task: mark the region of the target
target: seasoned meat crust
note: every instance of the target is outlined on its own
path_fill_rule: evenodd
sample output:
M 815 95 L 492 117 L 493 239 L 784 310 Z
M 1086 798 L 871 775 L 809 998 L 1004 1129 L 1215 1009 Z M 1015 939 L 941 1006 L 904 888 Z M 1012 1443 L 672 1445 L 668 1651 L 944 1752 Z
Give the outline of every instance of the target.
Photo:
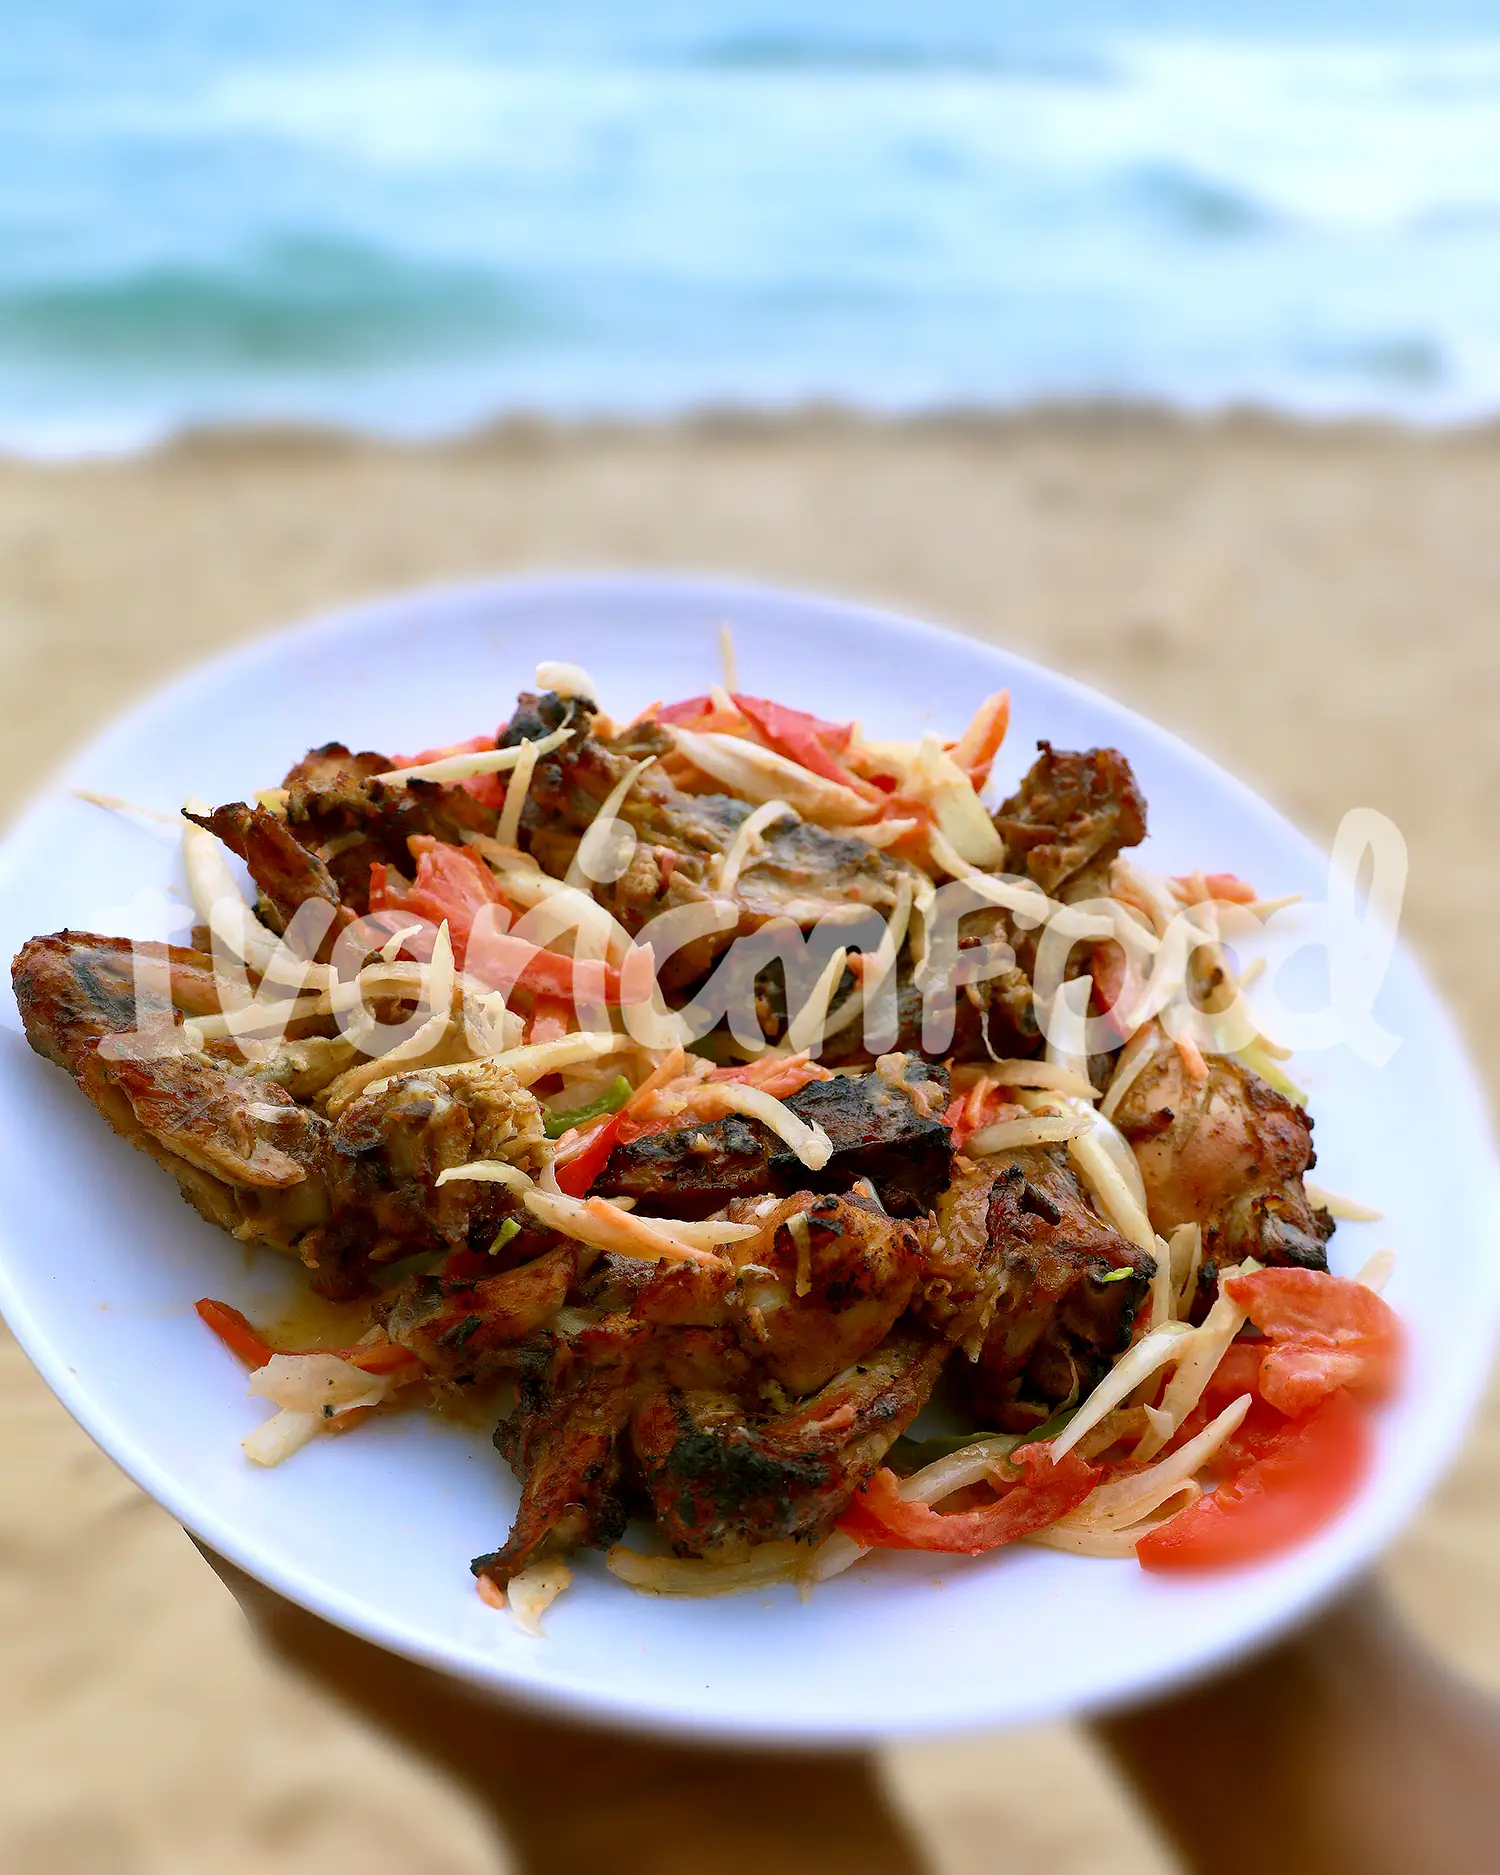
M 956 1362 L 957 1375 L 979 1425 L 1000 1430 L 1025 1430 L 1089 1392 L 1128 1343 L 1136 1312 L 1146 1296 L 1156 1267 L 1154 1258 L 1127 1241 L 1094 1211 L 1070 1170 L 1064 1149 L 1034 1147 L 1000 1155 L 986 1163 L 983 1176 L 991 1176 L 986 1215 L 987 1254 L 994 1272 L 992 1310 L 977 1362 Z
M 371 866 L 380 863 L 403 872 L 410 869 L 409 838 L 424 834 L 457 845 L 466 832 L 493 834 L 498 815 L 461 788 L 418 779 L 394 786 L 376 778 L 396 766 L 390 758 L 369 751 L 354 756 L 343 744 L 331 743 L 309 752 L 286 776 L 284 817 L 259 804 L 231 803 L 204 815 L 189 813 L 187 817 L 216 835 L 247 864 L 260 896 L 259 913 L 272 930 L 283 933 L 303 901 L 318 897 L 337 907 L 343 922 L 368 910 Z
M 1252 1256 L 1263 1263 L 1327 1270 L 1326 1244 L 1335 1226 L 1328 1212 L 1310 1203 L 1302 1179 L 1315 1162 L 1311 1120 L 1304 1112 L 1231 1055 L 1209 1056 L 1202 1078 L 1191 1072 L 1177 1047 L 1164 1035 L 1153 1057 L 1127 1091 L 1114 1117 L 1138 1156 L 1153 1225 L 1160 1233 L 1194 1220 L 1203 1222 L 1204 1252 L 1198 1299 L 1204 1307 L 1215 1291 L 1219 1269 Z
M 497 1430 L 496 1443 L 524 1483 L 511 1535 L 503 1548 L 475 1559 L 471 1568 L 503 1585 L 534 1561 L 586 1544 L 604 1546 L 618 1539 L 632 1507 L 650 1508 L 677 1553 L 732 1559 L 758 1543 L 796 1537 L 811 1541 L 823 1535 L 931 1394 L 948 1352 L 947 1342 L 918 1328 L 900 1329 L 875 1351 L 795 1405 L 769 1405 L 751 1363 L 727 1330 L 697 1327 L 655 1328 L 645 1320 L 617 1316 L 568 1338 L 539 1337 L 522 1366 L 519 1407 Z
M 777 1203 L 733 1206 L 735 1219 L 759 1224 L 757 1236 L 727 1247 L 723 1264 L 646 1266 L 631 1259 L 601 1258 L 581 1278 L 572 1300 L 599 1319 L 573 1330 L 541 1334 L 521 1352 L 519 1406 L 497 1429 L 496 1442 L 523 1481 L 522 1499 L 508 1544 L 474 1563 L 475 1570 L 503 1582 L 530 1562 L 574 1544 L 612 1542 L 631 1508 L 650 1509 L 681 1554 L 730 1556 L 763 1541 L 822 1534 L 928 1397 L 951 1343 L 906 1313 L 933 1247 L 931 1224 L 893 1219 L 867 1198 L 800 1191 Z
M 755 1543 L 822 1536 L 927 1400 L 948 1351 L 946 1343 L 913 1329 L 893 1335 L 879 1350 L 791 1410 L 754 1421 L 734 1397 L 706 1389 L 683 1391 L 666 1385 L 647 1394 L 631 1416 L 633 1458 L 659 1527 L 678 1554 L 733 1556 Z
M 278 934 L 285 932 L 302 905 L 309 900 L 324 900 L 336 914 L 342 910 L 338 886 L 324 861 L 302 844 L 281 819 L 263 806 L 235 803 L 220 807 L 207 815 L 188 811 L 186 817 L 218 838 L 247 864 L 259 892 L 258 910 L 263 921 Z
M 1146 837 L 1146 804 L 1126 758 L 1117 749 L 1061 752 L 1042 740 L 1038 758 L 1016 791 L 997 811 L 993 820 L 1006 845 L 1011 868 L 1032 878 L 1048 895 L 1079 897 L 1107 888 L 1108 864 L 1121 849 L 1139 844 Z
M 907 868 L 867 842 L 799 821 L 769 827 L 760 847 L 747 861 L 731 896 L 740 913 L 737 925 L 685 947 L 662 964 L 661 981 L 668 993 L 700 981 L 738 935 L 749 934 L 773 918 L 788 918 L 801 929 L 866 906 L 888 917 Z M 639 841 L 633 861 L 618 881 L 594 886 L 594 894 L 633 936 L 662 912 L 717 898 L 718 861 L 753 808 L 732 795 L 687 792 L 671 780 L 658 761 L 639 775 L 618 812 Z M 515 715 L 500 737 L 502 746 L 539 738 L 571 719 L 579 726 L 567 742 L 537 762 L 522 819 L 522 841 L 547 870 L 561 877 L 575 856 L 579 839 L 611 791 L 637 761 L 671 755 L 673 744 L 655 724 L 638 724 L 610 743 L 595 736 L 588 706 L 565 703 L 551 693 L 522 693 Z
M 948 1182 L 952 1159 L 951 1136 L 940 1115 L 948 1093 L 945 1071 L 908 1056 L 904 1078 L 872 1072 L 810 1083 L 784 1102 L 799 1119 L 822 1126 L 834 1148 L 826 1167 L 814 1174 L 758 1120 L 733 1114 L 714 1122 L 648 1134 L 613 1151 L 594 1188 L 601 1195 L 634 1198 L 642 1211 L 687 1217 L 703 1216 L 735 1198 L 788 1192 L 802 1186 L 825 1191 L 847 1190 L 858 1178 L 869 1177 L 887 1210 L 902 1217 L 930 1212 Z M 925 1100 L 918 1090 L 928 1087 L 936 1092 Z
M 376 778 L 394 767 L 392 759 L 371 751 L 353 755 L 343 744 L 329 743 L 311 752 L 286 775 L 286 823 L 299 842 L 325 862 L 343 904 L 360 913 L 367 909 L 372 864 L 380 863 L 406 874 L 410 869 L 409 839 L 415 835 L 430 836 L 451 845 L 461 844 L 465 832 L 493 834 L 499 816 L 463 788 L 417 779 L 395 787 Z
M 352 1052 L 341 1039 L 305 1037 L 252 1064 L 236 1053 L 113 1053 L 100 1044 L 136 1027 L 132 946 L 128 940 L 64 933 L 32 940 L 14 960 L 12 979 L 28 1037 L 35 1050 L 65 1068 L 113 1128 L 175 1176 L 185 1196 L 205 1217 L 242 1240 L 261 1241 L 299 1256 L 324 1294 L 360 1294 L 372 1265 L 417 1253 L 489 1244 L 509 1208 L 496 1189 L 462 1182 L 438 1188 L 439 1173 L 474 1158 L 504 1156 L 523 1160 L 541 1145 L 543 1126 L 537 1103 L 499 1063 L 483 1061 L 442 1074 L 416 1067 L 351 1100 L 333 1119 L 298 1101 L 292 1089 L 313 1064 L 327 1080 L 349 1064 Z M 161 946 L 167 954 L 175 1012 L 208 1016 L 219 1009 L 209 955 Z

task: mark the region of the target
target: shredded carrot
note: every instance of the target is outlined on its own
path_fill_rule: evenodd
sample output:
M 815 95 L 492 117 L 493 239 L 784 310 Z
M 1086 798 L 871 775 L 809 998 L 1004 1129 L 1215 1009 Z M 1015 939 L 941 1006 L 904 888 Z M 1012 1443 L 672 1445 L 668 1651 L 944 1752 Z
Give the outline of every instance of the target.
M 1208 1079 L 1209 1070 L 1204 1057 L 1195 1040 L 1189 1035 L 1185 1033 L 1174 1039 L 1185 1068 L 1191 1079 L 1202 1082 Z
M 1191 875 L 1172 877 L 1169 882 L 1176 897 L 1186 906 L 1211 901 L 1247 904 L 1255 903 L 1259 896 L 1256 889 L 1232 873 L 1204 874 L 1196 869 Z M 1114 896 L 1123 897 L 1118 890 Z

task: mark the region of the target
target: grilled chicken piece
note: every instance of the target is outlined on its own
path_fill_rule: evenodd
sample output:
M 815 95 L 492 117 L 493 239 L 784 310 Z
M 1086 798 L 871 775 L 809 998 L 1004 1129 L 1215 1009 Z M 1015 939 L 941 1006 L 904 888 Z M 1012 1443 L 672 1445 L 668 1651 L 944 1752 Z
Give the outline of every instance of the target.
M 441 1072 L 417 1067 L 354 1099 L 333 1121 L 297 1102 L 283 1084 L 318 1046 L 347 1047 L 327 1037 L 294 1042 L 258 1063 L 235 1054 L 115 1050 L 102 1044 L 136 1027 L 130 941 L 64 933 L 32 940 L 15 959 L 12 978 L 29 1041 L 37 1051 L 66 1069 L 114 1128 L 171 1172 L 200 1213 L 242 1239 L 266 1242 L 301 1257 L 324 1294 L 358 1294 L 371 1264 L 443 1248 L 488 1246 L 506 1213 L 502 1189 L 460 1181 L 438 1189 L 439 1172 L 478 1157 L 538 1162 L 545 1131 L 537 1102 L 495 1061 Z M 204 1015 L 216 1008 L 210 957 L 174 948 L 168 954 L 176 1012 Z
M 886 1070 L 810 1083 L 784 1102 L 800 1119 L 823 1126 L 834 1148 L 826 1167 L 814 1174 L 758 1120 L 732 1114 L 717 1121 L 648 1134 L 613 1151 L 593 1189 L 599 1195 L 632 1197 L 642 1211 L 681 1217 L 701 1217 L 736 1198 L 786 1193 L 805 1185 L 820 1191 L 845 1191 L 860 1177 L 869 1177 L 887 1211 L 907 1218 L 929 1212 L 949 1180 L 952 1157 L 951 1136 L 941 1117 L 947 1098 L 946 1072 L 913 1056 L 884 1058 Z
M 793 1396 L 810 1395 L 879 1345 L 908 1308 L 933 1235 L 931 1222 L 896 1219 L 864 1196 L 819 1196 L 803 1189 L 764 1213 L 762 1235 L 725 1252 L 737 1272 L 729 1308 L 744 1350 L 758 1360 L 772 1380 Z M 766 1202 L 731 1206 L 733 1218 L 753 1217 Z
M 498 815 L 463 788 L 418 779 L 395 787 L 376 778 L 396 766 L 392 759 L 372 751 L 353 755 L 343 744 L 331 743 L 311 752 L 286 775 L 285 822 L 300 843 L 327 865 L 342 903 L 360 914 L 367 909 L 372 864 L 380 863 L 404 873 L 410 873 L 409 839 L 415 835 L 429 835 L 449 844 L 460 845 L 465 831 L 493 835 Z
M 338 886 L 324 861 L 303 845 L 281 819 L 263 806 L 233 803 L 206 814 L 187 812 L 186 817 L 216 836 L 247 864 L 258 890 L 258 915 L 275 933 L 284 933 L 302 905 L 310 900 L 326 901 L 341 923 L 348 923 L 355 913 L 341 905 Z
M 992 1318 L 1003 1279 L 1003 1245 L 989 1230 L 989 1201 L 996 1178 L 996 1161 L 973 1161 L 961 1155 L 955 1159 L 953 1180 L 937 1201 L 934 1236 L 927 1255 L 914 1312 L 962 1348 L 971 1360 L 977 1359 Z
M 746 1413 L 742 1398 L 712 1389 L 684 1390 L 664 1384 L 641 1401 L 631 1418 L 631 1445 L 656 1521 L 677 1554 L 734 1559 L 759 1543 L 790 1538 L 816 1539 L 824 1534 L 926 1402 L 949 1351 L 945 1340 L 908 1327 L 788 1412 L 757 1418 Z
M 993 820 L 1006 845 L 1011 868 L 1031 878 L 1050 896 L 1071 900 L 1107 890 L 1109 862 L 1124 848 L 1139 844 L 1146 836 L 1146 804 L 1126 758 L 1118 750 L 1058 751 L 1042 740 L 1039 757 L 1014 793 L 997 811 Z
M 994 1173 L 985 1208 L 989 1255 L 980 1265 L 985 1291 L 993 1282 L 993 1302 L 977 1362 L 957 1364 L 958 1379 L 978 1424 L 1000 1430 L 1026 1430 L 1046 1420 L 1053 1412 L 1088 1393 L 1128 1343 L 1134 1319 L 1155 1273 L 1155 1259 L 1128 1242 L 1093 1210 L 1069 1168 L 1064 1148 L 1030 1147 L 999 1155 L 986 1163 L 985 1174 Z M 965 1193 L 963 1228 L 971 1233 L 977 1191 Z
M 631 1507 L 644 1499 L 678 1553 L 732 1558 L 755 1544 L 792 1536 L 814 1539 L 826 1530 L 928 1399 L 950 1348 L 946 1340 L 917 1329 L 898 1329 L 882 1347 L 791 1409 L 769 1409 L 759 1395 L 754 1369 L 729 1333 L 694 1327 L 670 1331 L 616 1317 L 571 1337 L 539 1340 L 522 1369 L 520 1405 L 497 1430 L 496 1442 L 524 1483 L 511 1536 L 501 1549 L 473 1560 L 472 1570 L 503 1585 L 533 1562 L 583 1546 L 606 1546 L 621 1536 Z
M 465 832 L 493 833 L 498 815 L 462 788 L 419 780 L 393 786 L 377 778 L 396 766 L 390 758 L 371 752 L 353 755 L 342 744 L 331 743 L 310 752 L 285 777 L 286 801 L 282 814 L 261 805 L 234 803 L 188 817 L 218 837 L 247 864 L 259 892 L 259 915 L 275 932 L 283 933 L 304 901 L 320 898 L 336 908 L 342 924 L 368 910 L 371 868 L 377 862 L 402 871 L 410 869 L 409 840 L 413 835 L 429 835 L 459 845 Z
M 521 1351 L 517 1408 L 497 1426 L 494 1442 L 522 1482 L 521 1499 L 508 1540 L 500 1550 L 473 1559 L 471 1570 L 503 1586 L 532 1563 L 585 1546 L 607 1546 L 622 1535 L 627 1520 L 622 1439 L 635 1404 L 653 1332 L 649 1324 L 617 1316 L 570 1336 L 542 1334 Z
M 1311 1204 L 1302 1179 L 1314 1163 L 1311 1118 L 1232 1056 L 1208 1056 L 1206 1078 L 1191 1072 L 1173 1041 L 1162 1035 L 1156 1053 L 1129 1088 L 1113 1118 L 1132 1145 L 1142 1172 L 1152 1224 L 1161 1233 L 1193 1220 L 1202 1224 L 1205 1248 L 1197 1302 L 1204 1308 L 1216 1290 L 1218 1270 L 1252 1256 L 1264 1264 L 1327 1270 L 1326 1244 L 1335 1226 L 1328 1212 Z
M 496 1275 L 464 1280 L 427 1275 L 410 1279 L 379 1312 L 388 1336 L 417 1354 L 429 1372 L 457 1386 L 486 1385 L 516 1365 L 519 1349 L 554 1318 L 577 1279 L 580 1246 L 564 1240 L 524 1263 Z
M 585 1306 L 610 1312 L 573 1334 L 543 1334 L 522 1358 L 520 1404 L 495 1437 L 524 1483 L 511 1540 L 474 1567 L 501 1582 L 542 1555 L 617 1536 L 633 1480 L 640 1482 L 676 1544 L 692 1554 L 824 1528 L 928 1396 L 949 1343 L 901 1320 L 925 1263 L 932 1226 L 893 1219 L 868 1200 L 800 1192 L 768 1208 L 736 1207 L 736 1215 L 761 1223 L 760 1235 L 727 1248 L 723 1264 L 647 1266 L 627 1259 L 601 1258 L 577 1292 Z
M 205 1016 L 219 1012 L 220 1004 L 211 957 L 195 949 L 67 931 L 31 939 L 12 961 L 12 986 L 31 1048 L 76 1077 L 87 1056 L 103 1037 L 133 1031 L 139 1023 L 135 973 L 139 964 L 154 977 L 164 959 L 170 974 L 170 1001 L 178 1016 Z
M 1035 1013 L 1031 980 L 1021 967 L 1010 967 L 987 979 L 951 991 L 951 1038 L 936 1051 L 952 1062 L 962 1063 L 1030 1057 L 1043 1041 Z M 904 952 L 897 973 L 897 1032 L 891 1051 L 913 1054 L 922 1050 L 927 998 L 944 994 L 940 987 L 929 986 L 926 993 L 913 981 L 911 963 Z M 831 1068 L 868 1062 L 862 1023 L 855 1021 L 827 1037 L 818 1059 Z M 971 914 L 960 923 L 959 953 L 997 939 L 1011 944 L 1004 912 L 985 910 Z
M 767 829 L 761 847 L 747 862 L 731 895 L 740 912 L 738 926 L 684 947 L 663 963 L 660 980 L 669 993 L 701 980 L 733 940 L 780 916 L 803 928 L 868 907 L 887 917 L 895 906 L 904 865 L 860 839 L 801 822 L 784 822 Z M 641 772 L 619 811 L 639 841 L 633 859 L 617 882 L 594 886 L 594 894 L 633 935 L 662 911 L 715 898 L 719 860 L 753 808 L 739 799 L 718 793 L 690 793 L 676 786 L 658 765 Z M 524 841 L 545 869 L 564 876 L 583 833 L 614 786 L 643 757 L 671 755 L 672 741 L 656 724 L 639 724 L 609 743 L 594 736 L 589 706 L 564 703 L 553 694 L 523 693 L 501 745 L 537 738 L 562 724 L 570 707 L 580 727 L 567 743 L 537 763 L 522 821 Z

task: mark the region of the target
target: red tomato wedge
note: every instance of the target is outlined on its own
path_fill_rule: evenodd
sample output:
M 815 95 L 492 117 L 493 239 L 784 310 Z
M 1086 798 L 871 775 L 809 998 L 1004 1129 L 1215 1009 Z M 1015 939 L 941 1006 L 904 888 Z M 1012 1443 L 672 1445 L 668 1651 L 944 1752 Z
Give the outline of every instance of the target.
M 1260 1366 L 1267 1347 L 1265 1341 L 1236 1339 L 1229 1345 L 1206 1385 L 1201 1401 L 1211 1417 L 1244 1393 L 1258 1395 Z
M 463 968 L 471 932 L 481 911 L 503 910 L 497 927 L 503 931 L 510 919 L 493 876 L 480 860 L 462 848 L 442 842 L 431 836 L 417 835 L 407 843 L 417 863 L 415 879 L 409 886 L 380 862 L 372 865 L 369 901 L 371 912 L 389 910 L 408 912 L 435 925 L 448 922 L 456 962 Z
M 1123 1040 L 1129 1039 L 1136 1027 L 1126 1018 L 1140 999 L 1145 983 L 1134 968 L 1123 945 L 1111 938 L 1094 943 L 1090 959 L 1090 970 L 1094 986 L 1096 1006 L 1112 1030 Z
M 1365 1417 L 1345 1392 L 1331 1394 L 1314 1412 L 1276 1428 L 1257 1427 L 1258 1453 L 1209 1494 L 1141 1540 L 1135 1550 L 1142 1567 L 1155 1572 L 1188 1571 L 1246 1564 L 1292 1547 L 1322 1527 L 1353 1498 L 1369 1466 L 1370 1438 Z
M 510 913 L 489 870 L 469 852 L 427 836 L 414 836 L 409 843 L 417 864 L 415 881 L 408 887 L 382 864 L 371 865 L 370 910 L 407 912 L 431 924 L 448 923 L 456 964 L 489 986 L 507 995 L 517 986 L 571 1005 L 576 1000 L 612 1006 L 649 1001 L 654 984 L 654 963 L 648 946 L 634 946 L 623 968 L 589 960 L 577 961 L 509 933 Z M 414 936 L 410 948 L 430 954 L 430 941 Z
M 833 756 L 848 746 L 853 725 L 832 725 L 804 712 L 764 699 L 735 694 L 734 702 L 769 747 L 823 778 L 846 787 L 859 787 L 857 780 Z
M 1398 1380 L 1402 1354 L 1402 1335 L 1398 1317 L 1375 1292 L 1358 1283 L 1324 1273 L 1290 1268 L 1273 1268 L 1230 1279 L 1225 1288 L 1270 1342 L 1258 1369 L 1258 1389 L 1262 1399 L 1292 1417 L 1307 1413 L 1321 1400 L 1342 1389 L 1374 1401 L 1387 1396 Z
M 623 1115 L 617 1112 L 598 1123 L 587 1144 L 574 1156 L 556 1170 L 557 1185 L 565 1195 L 580 1199 L 584 1197 L 601 1172 L 618 1138 Z
M 486 752 L 497 748 L 495 736 L 478 735 L 468 740 L 444 747 L 429 749 L 414 755 L 392 757 L 396 768 L 419 767 L 453 755 Z M 456 784 L 486 806 L 497 810 L 503 807 L 505 795 L 504 783 L 498 774 L 472 776 Z
M 973 1555 L 984 1553 L 1042 1529 L 1077 1507 L 1088 1496 L 1102 1473 L 1071 1452 L 1055 1463 L 1044 1446 L 1018 1448 L 1010 1461 L 1024 1471 L 1023 1481 L 1005 1490 L 993 1503 L 972 1509 L 944 1513 L 924 1504 L 901 1499 L 897 1476 L 887 1468 L 878 1469 L 853 1499 L 836 1527 L 866 1547 L 885 1547 Z
M 548 991 L 539 991 L 533 997 L 533 1013 L 525 1035 L 528 1045 L 538 1045 L 561 1039 L 569 1033 L 569 1018 L 572 1008 L 570 1000 L 565 996 Z

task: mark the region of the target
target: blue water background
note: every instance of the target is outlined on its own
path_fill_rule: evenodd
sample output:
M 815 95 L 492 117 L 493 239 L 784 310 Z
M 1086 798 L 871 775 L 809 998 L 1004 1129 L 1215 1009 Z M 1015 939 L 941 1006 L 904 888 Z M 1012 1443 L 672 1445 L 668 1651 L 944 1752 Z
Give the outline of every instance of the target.
M 1082 4 L 1070 7 L 834 0 L 551 4 L 353 0 L 0 4 L 0 445 L 44 454 L 133 447 L 190 423 L 325 420 L 403 436 L 449 433 L 509 412 L 661 414 L 714 405 L 781 407 L 819 398 L 884 412 L 1108 397 L 1451 420 L 1500 410 L 1500 6 Z

